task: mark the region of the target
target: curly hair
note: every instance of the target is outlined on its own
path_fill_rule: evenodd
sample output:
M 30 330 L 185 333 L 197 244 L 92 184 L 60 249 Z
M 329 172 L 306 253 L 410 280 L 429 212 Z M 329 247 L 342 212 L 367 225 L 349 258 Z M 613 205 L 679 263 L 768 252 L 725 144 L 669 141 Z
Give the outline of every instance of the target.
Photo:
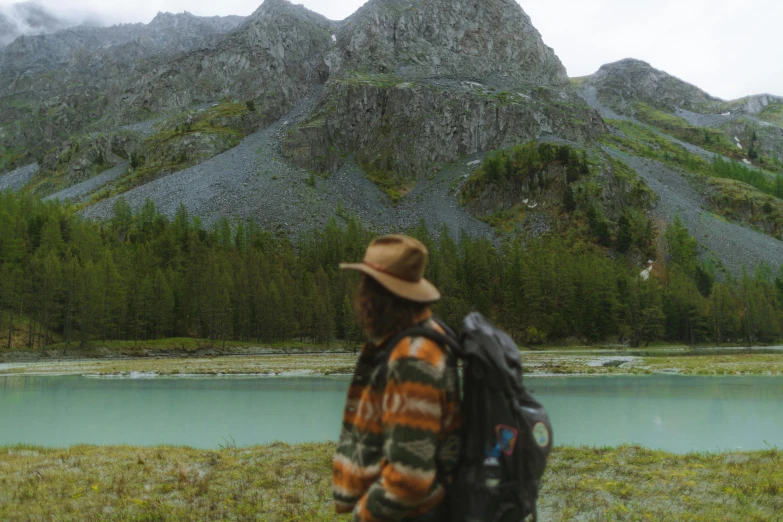
M 417 318 L 431 305 L 414 302 L 398 296 L 392 293 L 371 277 L 363 274 L 354 298 L 354 307 L 356 323 L 373 339 L 380 339 L 413 325 Z

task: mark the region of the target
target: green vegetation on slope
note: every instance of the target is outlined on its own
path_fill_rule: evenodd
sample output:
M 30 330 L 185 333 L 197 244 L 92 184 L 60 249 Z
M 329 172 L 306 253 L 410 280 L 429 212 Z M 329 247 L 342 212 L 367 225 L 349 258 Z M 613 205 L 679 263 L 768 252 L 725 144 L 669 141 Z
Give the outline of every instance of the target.
M 461 192 L 461 202 L 488 224 L 513 235 L 515 228 L 528 214 L 545 212 L 550 215 L 558 234 L 595 242 L 602 246 L 614 248 L 624 254 L 633 250 L 646 260 L 654 255 L 654 226 L 644 212 L 652 205 L 654 195 L 640 178 L 626 165 L 599 151 L 577 150 L 569 146 L 533 142 L 487 155 L 481 165 L 468 179 Z
M 365 172 L 368 179 L 377 185 L 379 189 L 387 195 L 395 205 L 416 186 L 416 180 L 408 176 L 404 176 L 385 166 L 384 158 L 378 158 L 371 162 L 364 162 L 359 159 L 359 164 Z
M 707 175 L 711 172 L 711 166 L 709 162 L 699 156 L 688 152 L 685 148 L 658 134 L 645 126 L 626 120 L 610 120 L 607 122 L 619 132 L 611 132 L 602 136 L 602 141 L 606 144 L 633 154 L 656 160 L 700 174 Z
M 189 156 L 183 146 L 183 141 L 193 137 L 205 135 L 220 138 L 220 143 L 217 150 L 221 152 L 236 145 L 245 135 L 239 128 L 227 125 L 229 119 L 240 117 L 251 112 L 245 103 L 225 103 L 202 112 L 183 116 L 168 124 L 157 133 L 146 139 L 136 160 L 138 166 L 134 166 L 134 184 L 139 184 L 154 178 L 158 174 L 164 171 L 169 172 L 180 170 L 199 162 L 199 153 Z
M 66 449 L 47 449 L 25 446 L 0 448 L 0 518 L 12 522 L 45 519 L 67 520 L 160 521 L 220 520 L 284 522 L 337 521 L 345 519 L 334 514 L 331 492 L 331 474 L 334 443 L 289 446 L 280 443 L 267 446 L 210 450 L 170 447 L 107 447 L 77 446 Z M 541 519 L 566 522 L 578 517 L 593 520 L 642 521 L 683 519 L 699 521 L 775 520 L 783 509 L 783 456 L 779 450 L 739 453 L 677 455 L 628 446 L 616 448 L 578 448 L 556 447 L 549 460 L 539 504 Z
M 257 112 L 255 104 L 236 102 L 226 102 L 205 110 L 186 113 L 170 119 L 154 134 L 146 138 L 130 157 L 130 170 L 114 187 L 105 190 L 98 194 L 98 200 L 116 195 L 153 180 L 161 175 L 179 171 L 200 163 L 237 145 L 255 126 L 256 119 L 261 117 Z
M 487 155 L 481 165 L 471 176 L 463 190 L 463 200 L 468 202 L 475 198 L 489 186 L 501 192 L 511 191 L 516 197 L 543 186 L 548 182 L 542 175 L 549 167 L 560 167 L 565 170 L 567 183 L 573 183 L 590 173 L 587 158 L 584 152 L 580 157 L 577 151 L 566 145 L 559 146 L 545 143 L 539 145 L 534 142 Z
M 712 173 L 715 177 L 739 181 L 747 184 L 766 194 L 767 194 L 783 200 L 783 174 L 779 174 L 775 175 L 774 179 L 764 173 L 754 169 L 751 169 L 739 163 L 726 161 L 719 156 L 714 159 L 712 166 Z
M 23 166 L 24 154 L 20 151 L 4 147 L 0 147 L 0 173 L 8 171 L 12 171 Z
M 779 126 L 783 126 L 783 103 L 775 102 L 776 103 L 771 103 L 764 108 L 758 115 L 759 118 Z
M 684 119 L 642 103 L 635 103 L 634 108 L 634 116 L 641 121 L 650 125 L 674 137 L 691 144 L 696 145 L 721 155 L 737 160 L 751 161 L 757 166 L 779 173 L 783 172 L 783 168 L 777 159 L 761 155 L 758 150 L 759 145 L 753 122 L 745 119 L 745 124 L 748 128 L 747 148 L 740 148 L 731 137 L 735 135 L 735 131 L 728 130 L 724 131 L 691 125 Z
M 40 170 L 26 186 L 25 190 L 40 197 L 54 193 L 73 185 L 87 180 L 106 170 L 130 159 L 142 139 L 137 133 L 126 131 L 113 133 L 99 133 L 85 135 L 69 139 L 39 159 Z
M 717 155 L 712 163 L 686 150 L 681 146 L 674 143 L 644 126 L 629 121 L 613 120 L 609 123 L 619 131 L 619 133 L 606 133 L 602 139 L 604 143 L 633 154 L 660 161 L 673 166 L 682 168 L 696 174 L 713 177 L 736 180 L 746 183 L 764 193 L 783 199 L 783 174 L 766 173 L 757 169 L 753 169 L 735 161 L 727 161 Z
M 736 144 L 724 134 L 717 130 L 690 125 L 685 119 L 654 108 L 644 103 L 634 103 L 634 116 L 641 121 L 660 129 L 666 133 L 679 139 L 729 157 L 741 160 L 747 158 L 746 152 L 738 148 Z
M 759 229 L 769 235 L 783 240 L 783 200 L 763 193 L 745 183 L 731 179 L 713 178 L 709 180 L 709 185 L 712 189 L 710 200 L 712 208 L 719 214 L 731 220 L 748 224 Z

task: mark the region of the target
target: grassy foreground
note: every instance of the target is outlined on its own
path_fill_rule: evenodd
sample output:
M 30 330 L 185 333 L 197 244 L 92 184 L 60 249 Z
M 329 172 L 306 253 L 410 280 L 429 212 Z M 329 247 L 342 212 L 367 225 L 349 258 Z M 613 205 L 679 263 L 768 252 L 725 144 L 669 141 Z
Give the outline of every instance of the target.
M 67 449 L 46 449 L 31 447 L 0 448 L 0 521 L 53 520 L 112 521 L 220 520 L 243 521 L 327 521 L 346 520 L 333 514 L 330 497 L 332 443 L 291 446 L 279 443 L 268 446 L 209 451 L 172 447 L 106 447 L 78 446 Z M 598 520 L 767 521 L 783 520 L 783 452 L 776 450 L 748 453 L 675 455 L 633 447 L 607 449 L 557 448 L 551 458 L 540 503 L 540 521 Z

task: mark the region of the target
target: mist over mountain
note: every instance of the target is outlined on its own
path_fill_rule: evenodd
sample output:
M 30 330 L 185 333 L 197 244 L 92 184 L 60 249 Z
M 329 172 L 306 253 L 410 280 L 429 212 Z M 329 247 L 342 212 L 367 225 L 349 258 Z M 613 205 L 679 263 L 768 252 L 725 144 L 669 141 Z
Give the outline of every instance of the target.
M 33 35 L 50 34 L 62 29 L 78 25 L 88 20 L 81 20 L 67 19 L 52 12 L 44 6 L 34 1 L 16 3 L 6 6 L 0 5 L 0 45 L 7 45 L 21 35 Z

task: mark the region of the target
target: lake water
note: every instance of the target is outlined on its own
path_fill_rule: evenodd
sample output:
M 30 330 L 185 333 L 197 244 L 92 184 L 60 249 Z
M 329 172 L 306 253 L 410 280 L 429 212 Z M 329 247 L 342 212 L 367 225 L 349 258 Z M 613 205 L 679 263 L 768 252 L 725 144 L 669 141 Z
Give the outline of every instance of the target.
M 264 444 L 280 440 L 291 443 L 335 440 L 339 432 L 341 412 L 349 380 L 342 378 L 197 378 L 108 379 L 76 377 L 0 376 L 0 445 L 22 443 L 62 448 L 74 444 L 186 445 L 201 448 L 214 448 L 230 443 L 240 445 Z M 553 421 L 556 444 L 606 446 L 630 443 L 677 452 L 763 449 L 772 446 L 783 447 L 783 377 L 695 377 L 656 375 L 652 376 L 610 377 L 530 378 L 525 382 L 549 411 Z

